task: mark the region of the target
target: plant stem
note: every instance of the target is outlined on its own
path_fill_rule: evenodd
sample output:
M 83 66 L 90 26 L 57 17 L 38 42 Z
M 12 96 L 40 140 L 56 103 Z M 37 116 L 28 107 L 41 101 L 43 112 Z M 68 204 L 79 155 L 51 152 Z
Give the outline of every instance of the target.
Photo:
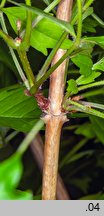
M 79 87 L 78 86 L 78 91 L 82 91 L 88 89 L 89 88 L 96 87 L 104 85 L 104 80 L 102 81 L 100 81 L 89 84 Z
M 53 2 L 50 1 L 52 0 L 46 0 L 46 3 L 45 0 L 44 1 L 48 7 L 49 6 L 55 1 L 56 1 L 58 0 L 53 0 Z M 54 9 L 55 5 L 51 10 L 52 10 L 53 14 L 56 15 L 56 10 Z M 60 0 L 57 2 L 59 3 L 60 1 Z
M 9 143 L 13 138 L 19 134 L 19 132 L 18 131 L 14 131 L 7 136 L 6 137 L 5 139 L 6 143 Z
M 82 28 L 82 5 L 80 0 L 77 0 L 78 10 L 78 20 L 77 35 L 76 40 L 75 42 L 69 50 L 59 59 L 57 63 L 46 72 L 46 70 L 48 67 L 50 63 L 51 58 L 53 56 L 54 52 L 55 51 L 56 53 L 56 49 L 55 50 L 52 51 L 51 55 L 52 53 L 52 56 L 50 57 L 49 55 L 49 59 L 47 59 L 46 63 L 43 67 L 43 72 L 44 75 L 38 80 L 37 85 L 38 87 L 43 84 L 43 83 L 53 72 L 70 54 L 76 49 L 76 47 L 80 45 L 81 36 Z M 59 40 L 59 44 L 57 44 L 56 48 L 57 48 L 59 47 L 57 46 L 61 43 L 60 42 Z M 42 72 L 40 72 L 41 73 L 42 75 Z
M 100 19 L 102 18 L 100 18 L 94 13 L 93 12 L 91 16 L 103 27 L 104 27 L 104 21 L 102 20 Z
M 33 87 L 31 86 L 35 86 L 35 79 L 34 75 L 30 66 L 30 63 L 29 62 L 25 51 L 22 51 L 18 50 L 18 53 L 23 67 L 26 74 L 31 88 Z
M 42 120 L 39 120 L 35 125 L 33 128 L 26 137 L 21 144 L 17 150 L 17 155 L 19 152 L 19 155 L 23 155 L 25 151 L 26 151 L 30 144 L 37 134 L 41 129 L 42 128 L 44 124 Z
M 14 49 L 17 49 L 18 47 L 16 44 L 16 43 L 10 36 L 5 33 L 0 29 L 0 35 L 7 44 Z
M 56 6 L 60 1 L 61 0 L 53 0 L 53 1 L 49 3 L 47 9 L 46 9 L 43 11 L 48 12 L 55 8 Z M 49 11 L 47 11 L 48 8 Z
M 95 0 L 88 0 L 84 6 L 83 8 L 84 12 L 94 1 Z
M 28 81 L 26 78 L 26 77 L 22 69 L 16 56 L 14 51 L 13 50 L 10 46 L 8 46 L 12 57 L 15 65 L 22 80 L 24 84 L 28 90 L 30 89 Z M 2 11 L 1 13 L 0 11 L 1 24 L 2 28 L 4 32 L 4 33 L 8 34 L 7 27 L 6 29 L 5 21 L 3 15 Z
M 47 13 L 48 13 L 58 4 L 60 0 L 55 0 L 43 11 Z M 32 24 L 32 28 L 33 28 L 44 18 L 40 15 L 39 14 L 37 18 L 34 19 L 36 20 L 33 20 Z M 20 37 L 23 37 L 25 33 L 25 30 L 23 30 L 20 35 Z
M 84 101 L 80 101 L 79 103 L 88 107 L 92 107 L 97 108 L 103 110 L 104 110 L 104 105 L 102 104 L 95 103 L 91 102 Z
M 12 48 L 10 47 L 9 47 L 11 55 L 15 64 L 19 74 L 24 84 L 29 91 L 31 87 L 31 85 L 30 87 L 29 82 L 24 73 L 17 58 Z
M 44 8 L 44 12 L 48 13 L 61 1 L 59 0 L 55 0 L 49 5 L 48 6 L 45 10 Z M 33 29 L 38 23 L 39 22 L 44 18 L 40 15 L 33 21 L 32 26 Z
M 69 100 L 69 103 L 67 100 L 67 104 L 68 103 L 75 106 L 74 110 L 75 108 L 75 110 L 84 112 L 89 114 L 94 115 L 96 116 L 104 119 L 104 113 L 101 112 L 86 106 L 82 105 L 79 103 L 72 100 Z M 70 111 L 70 107 L 69 105 L 69 109 Z
M 94 0 L 91 0 L 87 1 L 87 2 L 82 9 L 82 12 L 85 12 L 89 6 L 93 3 Z M 78 13 L 73 19 L 71 22 L 71 25 L 73 25 L 77 22 L 78 18 Z
M 26 52 L 30 45 L 30 40 L 32 25 L 32 13 L 29 9 L 27 12 L 27 20 L 25 34 L 21 44 L 20 45 L 19 49 L 17 51 L 19 55 L 21 61 L 25 72 L 27 76 L 30 86 L 30 88 L 33 86 L 35 86 L 35 79 L 34 75 L 30 66 L 30 64 L 27 57 Z M 31 0 L 25 0 L 27 6 L 31 6 Z
M 91 97 L 98 95 L 104 94 L 104 89 L 102 88 L 100 89 L 95 90 L 88 92 L 86 92 L 80 95 L 82 98 L 86 98 Z
M 82 29 L 82 4 L 81 0 L 77 0 L 78 14 L 78 22 L 77 35 L 76 42 L 79 47 L 80 44 L 81 37 Z
M 64 30 L 72 36 L 74 37 L 76 36 L 73 28 L 69 23 L 64 21 L 59 21 L 61 20 L 57 19 L 54 17 L 50 15 L 45 12 L 44 12 L 40 9 L 35 7 L 31 7 L 24 4 L 20 4 L 11 0 L 6 0 L 9 2 L 15 5 L 26 9 L 27 10 L 29 10 L 35 14 L 40 15 L 44 18 L 46 18 L 51 21 L 57 24 L 61 27 L 64 29 L 62 30 Z
M 27 11 L 27 15 L 26 28 L 24 36 L 22 42 L 20 46 L 20 48 L 24 48 L 22 49 L 27 51 L 30 45 L 31 30 L 32 28 L 32 12 L 31 11 Z M 26 4 L 26 5 L 31 6 L 31 1 L 29 0 L 25 0 Z
M 42 78 L 46 72 L 51 63 L 52 60 L 57 51 L 60 47 L 65 38 L 66 38 L 67 34 L 65 31 L 60 38 L 56 45 L 53 49 L 48 57 L 45 62 L 38 74 L 37 77 L 37 81 L 41 79 L 39 78 Z
M 61 113 L 61 106 L 64 94 L 65 76 L 66 67 L 67 61 L 65 60 L 54 72 L 51 76 L 50 79 L 49 95 L 50 105 L 49 112 L 45 117 L 46 126 L 45 139 L 44 161 L 43 177 L 42 198 L 44 200 L 52 200 L 56 199 L 56 190 L 57 180 L 58 160 L 59 152 L 60 138 L 62 126 L 65 121 L 67 121 L 67 117 Z M 59 5 L 58 7 L 57 14 L 57 18 L 63 20 L 69 21 L 69 20 L 71 16 L 72 2 L 74 1 L 70 0 L 62 0 Z M 65 54 L 64 50 L 59 49 L 56 54 L 52 62 L 52 65 L 56 64 L 61 57 Z
M 4 7 L 7 0 L 2 0 L 0 5 L 0 9 Z
M 49 0 L 43 0 L 44 3 L 48 5 L 49 5 L 51 1 Z
M 49 76 L 53 73 L 55 69 L 57 69 L 64 60 L 68 57 L 69 57 L 70 54 L 75 50 L 76 46 L 75 42 L 70 49 L 54 64 L 56 65 L 54 65 L 45 73 L 43 77 L 42 77 L 37 81 L 37 85 L 38 87 L 43 84 L 46 79 L 50 77 Z

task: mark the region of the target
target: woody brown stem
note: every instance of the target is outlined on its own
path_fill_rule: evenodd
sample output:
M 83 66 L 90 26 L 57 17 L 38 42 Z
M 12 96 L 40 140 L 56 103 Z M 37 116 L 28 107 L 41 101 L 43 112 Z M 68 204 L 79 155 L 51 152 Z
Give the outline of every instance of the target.
M 59 152 L 60 140 L 61 132 L 63 124 L 67 121 L 67 119 L 66 115 L 62 113 L 62 103 L 64 94 L 65 78 L 65 74 L 67 62 L 67 60 L 65 60 L 54 72 L 50 77 L 49 97 L 50 105 L 48 114 L 45 116 L 44 120 L 46 123 L 45 141 L 44 160 L 43 178 L 42 195 L 42 199 L 45 200 L 55 200 L 56 198 L 56 188 L 57 182 L 58 162 Z M 58 7 L 57 14 L 57 18 L 65 21 L 69 21 L 71 17 L 71 13 L 73 0 L 62 0 L 59 5 Z M 52 66 L 53 65 L 64 55 L 66 51 L 61 49 L 59 49 L 56 54 L 52 62 Z
M 37 135 L 33 141 L 32 140 L 31 147 L 30 145 L 35 161 L 36 159 L 37 164 L 41 171 L 43 170 L 43 163 L 44 159 L 43 154 L 44 148 L 42 139 L 40 135 L 38 133 Z M 60 175 L 58 173 L 57 189 L 56 196 L 58 201 L 59 200 L 69 200 L 70 198 L 64 184 L 62 179 Z

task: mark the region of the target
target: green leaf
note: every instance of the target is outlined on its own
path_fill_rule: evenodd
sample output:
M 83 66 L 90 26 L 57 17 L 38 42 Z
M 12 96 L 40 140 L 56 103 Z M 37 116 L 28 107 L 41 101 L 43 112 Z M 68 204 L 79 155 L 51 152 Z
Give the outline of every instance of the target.
M 98 194 L 93 194 L 85 196 L 80 198 L 80 200 L 104 200 L 104 195 L 100 194 L 102 193 L 96 193 Z
M 22 30 L 24 26 L 25 28 L 26 14 L 26 10 L 23 8 L 13 7 L 9 7 L 7 8 L 3 8 L 2 10 L 7 16 L 12 27 L 16 33 L 18 33 L 17 30 L 17 25 L 16 24 L 18 20 L 21 20 L 21 24 L 22 24 L 21 28 Z
M 31 192 L 27 192 L 15 190 L 13 191 L 8 191 L 10 192 L 6 191 L 0 191 L 0 200 L 32 200 L 33 196 Z
M 8 159 L 0 163 L 0 200 L 15 200 L 13 199 L 20 200 L 25 200 L 30 199 L 32 198 L 32 194 L 29 192 L 16 191 L 15 189 L 18 185 L 19 182 L 21 178 L 22 172 L 22 165 L 20 156 L 16 153 Z
M 98 72 L 93 71 L 88 77 L 86 77 L 83 75 L 81 75 L 76 81 L 78 86 L 79 85 L 83 85 L 94 82 L 96 78 L 100 76 L 101 74 L 102 73 Z
M 5 189 L 6 190 L 10 191 L 11 190 L 14 188 L 16 188 L 20 180 L 22 173 L 22 165 L 20 156 L 17 154 L 14 155 L 0 164 L 0 192 Z
M 85 19 L 93 13 L 93 7 L 88 7 L 90 8 L 87 8 L 85 12 L 84 11 L 82 19 L 84 20 Z
M 82 50 L 81 49 L 80 54 L 86 55 L 90 57 L 91 57 L 91 54 L 93 50 L 94 44 L 92 44 L 87 41 L 88 42 L 84 41 L 83 40 L 82 38 L 81 43 L 80 45 Z
M 48 6 L 51 2 L 51 0 L 43 0 Z
M 91 182 L 91 178 L 87 176 L 83 176 L 80 178 L 76 177 L 78 178 L 73 178 L 70 180 L 70 184 L 74 185 L 75 186 L 79 189 L 84 193 L 87 193 L 88 191 L 89 186 Z
M 99 24 L 94 20 L 93 19 L 88 17 L 88 18 L 84 20 L 82 27 L 82 31 L 86 33 L 87 32 L 95 33 L 96 31 L 95 27 Z
M 90 118 L 92 125 L 94 131 L 97 137 L 102 144 L 104 144 L 104 120 L 102 119 L 100 119 L 94 116 L 91 116 Z
M 99 118 L 94 116 L 90 116 L 90 118 L 89 118 L 92 124 L 93 129 L 97 137 L 102 144 L 104 144 L 104 119 L 99 119 Z M 104 98 L 102 94 L 101 96 L 91 97 L 92 102 L 94 102 L 102 104 L 104 103 Z
M 60 20 L 54 17 L 38 8 L 25 5 L 26 4 L 21 4 L 11 1 L 9 2 L 14 3 L 12 4 L 16 5 L 25 9 L 28 11 L 30 11 L 34 13 L 32 14 L 39 15 L 43 18 L 45 18 L 49 20 L 50 20 L 55 23 L 59 26 L 63 28 L 62 29 L 69 33 L 70 35 L 75 37 L 75 34 L 73 26 L 67 22 L 62 20 Z
M 62 28 L 59 27 L 61 26 L 58 26 L 54 23 L 49 20 L 45 19 L 44 19 L 42 20 L 41 20 L 37 26 L 32 30 L 31 38 L 30 43 L 31 41 L 31 46 L 38 50 L 39 51 L 40 51 L 45 55 L 47 55 L 47 48 L 54 48 L 56 44 L 60 38 L 63 32 Z M 61 46 L 62 49 L 69 49 L 72 45 L 72 41 L 68 39 L 65 39 Z
M 76 56 L 71 58 L 71 59 L 75 65 L 79 67 L 80 69 L 80 74 L 84 75 L 85 77 L 89 76 L 92 72 L 92 69 L 93 63 L 90 57 L 86 55 L 78 54 Z
M 104 21 L 98 16 L 94 13 L 92 15 L 93 19 L 95 19 L 99 26 L 102 26 L 100 27 L 104 28 Z
M 36 195 L 34 198 L 34 200 L 42 200 L 42 196 L 40 195 Z
M 17 86 L 13 87 L 14 86 L 7 88 L 0 91 L 0 125 L 12 128 L 16 130 L 26 132 L 30 131 L 37 121 L 39 120 L 41 112 L 34 97 L 31 97 L 25 96 L 24 91 L 24 87 Z
M 104 194 L 100 194 L 102 195 L 99 197 L 99 200 L 104 200 Z
M 68 164 L 79 160 L 84 157 L 84 159 L 87 155 L 87 157 L 92 155 L 94 152 L 93 150 L 88 150 L 86 151 L 80 152 L 75 154 L 70 158 L 66 160 L 65 164 Z
M 95 70 L 99 70 L 104 71 L 104 56 L 102 59 L 95 64 L 94 64 L 92 69 Z
M 17 70 L 11 57 L 9 53 L 9 49 L 8 51 L 7 47 L 4 46 L 2 41 L 0 41 L 0 61 L 7 65 L 7 67 L 13 71 L 15 73 Z
M 45 18 L 38 23 L 32 31 L 31 36 L 30 43 L 32 47 L 33 47 L 44 54 L 45 55 L 47 55 L 47 50 L 48 48 L 52 48 L 54 47 L 61 36 L 63 32 L 63 28 L 58 25 L 50 20 L 49 20 Z M 16 23 L 18 19 L 22 20 L 23 23 L 22 28 L 25 26 L 26 18 L 26 10 L 23 8 L 19 7 L 10 7 L 8 8 L 4 8 L 3 11 L 7 16 L 9 20 L 12 27 L 15 31 L 17 34 L 17 30 Z M 68 49 L 71 47 L 72 43 L 72 41 L 68 39 L 65 39 L 61 46 L 62 49 Z M 18 12 L 19 9 L 19 14 Z
M 89 41 L 91 43 L 97 44 L 98 45 L 102 48 L 104 48 L 104 36 L 100 36 L 96 37 L 86 37 L 85 40 Z
M 16 77 L 12 71 L 11 71 L 7 65 L 6 66 L 6 62 L 5 64 L 2 62 L 0 62 L 0 88 L 3 88 L 5 85 L 5 87 L 9 86 L 14 83 L 15 83 Z M 18 75 L 17 77 L 20 78 Z
M 75 130 L 75 134 L 80 135 L 82 135 L 89 139 L 91 139 L 95 137 L 95 132 L 94 131 L 91 123 L 87 122 L 88 123 L 85 123 L 81 125 Z
M 67 92 L 74 94 L 77 94 L 78 92 L 77 84 L 75 80 L 73 79 L 69 79 L 71 80 L 67 81 L 68 85 L 67 90 Z

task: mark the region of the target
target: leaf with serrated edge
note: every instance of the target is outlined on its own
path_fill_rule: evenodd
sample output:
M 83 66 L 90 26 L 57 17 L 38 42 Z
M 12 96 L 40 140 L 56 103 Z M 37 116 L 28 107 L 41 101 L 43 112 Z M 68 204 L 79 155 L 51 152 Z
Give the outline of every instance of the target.
M 76 80 L 78 86 L 79 85 L 83 85 L 94 82 L 95 79 L 101 75 L 101 74 L 102 73 L 93 71 L 88 77 L 86 77 L 82 75 Z
M 95 70 L 99 70 L 104 71 L 104 56 L 101 60 L 94 64 L 92 69 Z
M 47 52 L 48 47 L 49 48 L 53 48 L 56 44 L 60 38 L 63 32 L 63 28 L 58 25 L 50 20 L 44 18 L 34 27 L 36 28 L 32 29 L 31 37 L 30 42 L 31 46 L 33 47 L 44 54 L 45 55 L 49 54 Z M 18 19 L 22 20 L 22 26 L 25 26 L 26 16 L 26 10 L 23 8 L 14 7 L 12 7 L 7 8 L 2 9 L 7 16 L 9 20 L 12 27 L 17 34 L 17 30 L 16 23 Z M 65 39 L 61 46 L 62 49 L 68 49 L 71 47 L 72 43 L 72 41 L 68 39 Z M 19 14 L 18 12 L 19 9 Z M 34 20 L 34 15 L 33 18 Z
M 92 69 L 93 63 L 90 57 L 86 55 L 78 54 L 77 55 L 71 58 L 71 60 L 72 60 L 74 64 L 80 68 L 80 74 L 84 75 L 85 77 L 89 76 L 92 72 Z

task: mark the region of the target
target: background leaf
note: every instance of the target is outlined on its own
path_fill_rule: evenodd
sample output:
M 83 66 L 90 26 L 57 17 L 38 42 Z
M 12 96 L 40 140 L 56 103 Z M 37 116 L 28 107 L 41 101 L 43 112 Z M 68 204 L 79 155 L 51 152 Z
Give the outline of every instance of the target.
M 10 192 L 5 191 L 1 191 L 0 194 L 0 200 L 32 200 L 33 198 L 32 193 L 28 192 L 21 191 L 17 190 L 15 190 L 11 192 L 9 191 Z
M 47 55 L 47 48 L 54 48 L 54 47 L 58 41 L 61 36 L 63 32 L 62 28 L 59 27 L 61 26 L 58 26 L 54 23 L 49 20 L 46 19 L 42 19 L 36 27 L 32 30 L 31 39 L 31 46 L 38 50 L 39 51 L 40 51 L 45 55 Z M 65 39 L 61 46 L 62 49 L 69 49 L 71 47 L 72 43 L 72 41 L 68 39 Z M 54 28 L 54 32 L 53 30 Z
M 67 92 L 74 94 L 77 94 L 78 92 L 77 84 L 75 80 L 73 79 L 69 79 L 71 80 L 67 81 L 68 85 L 67 90 Z
M 84 13 L 83 16 L 83 21 L 85 19 L 93 13 L 93 7 L 88 7 Z
M 36 26 L 32 31 L 31 35 L 31 39 L 30 42 L 32 47 L 33 47 L 44 54 L 45 55 L 47 55 L 47 48 L 52 48 L 54 47 L 61 36 L 63 32 L 63 28 L 58 25 L 50 20 L 43 18 Z M 22 30 L 24 26 L 25 28 L 26 16 L 26 12 L 25 8 L 19 7 L 11 7 L 7 8 L 4 8 L 3 11 L 7 16 L 12 27 L 17 34 L 17 30 L 16 23 L 19 18 L 22 22 Z M 65 39 L 65 40 L 62 44 L 61 48 L 66 49 L 70 48 L 70 47 L 72 44 L 71 40 L 67 39 Z M 33 16 L 33 20 L 35 17 L 37 16 Z M 19 14 L 18 12 L 19 10 Z M 54 28 L 54 32 L 53 30 Z
M 90 139 L 91 139 L 95 137 L 95 133 L 91 123 L 87 122 L 81 125 L 75 130 L 75 134 L 80 135 L 82 135 Z
M 82 30 L 85 34 L 87 32 L 96 33 L 96 28 L 98 24 L 95 20 L 90 17 L 87 17 L 84 21 L 82 26 Z
M 20 180 L 22 172 L 22 167 L 21 160 L 19 155 L 13 155 L 12 157 L 6 160 L 0 164 L 0 191 L 5 188 L 8 192 L 8 190 L 11 191 L 11 189 L 16 188 L 18 184 L 18 183 Z M 9 173 L 8 171 L 9 169 Z
M 95 42 L 95 44 L 97 44 L 102 48 L 104 48 L 104 36 L 100 36 L 96 37 L 89 37 L 85 38 L 85 40 L 89 41 L 92 42 L 90 41 Z
M 41 112 L 39 108 L 35 99 L 36 98 L 25 96 L 24 91 L 24 87 L 20 86 L 14 86 L 16 87 L 12 87 L 4 89 L 0 91 L 0 125 L 13 128 L 13 129 L 21 131 L 26 132 L 30 131 L 34 125 L 40 117 Z
M 32 194 L 29 192 L 16 191 L 15 189 L 17 186 L 20 180 L 22 173 L 22 165 L 20 156 L 17 154 L 14 155 L 0 164 L 0 200 L 23 200 L 32 199 Z
M 78 86 L 79 85 L 83 85 L 94 82 L 96 78 L 100 76 L 102 74 L 100 72 L 94 71 L 87 77 L 86 77 L 83 75 L 81 75 L 76 81 Z
M 0 41 L 0 62 L 2 62 L 7 65 L 9 69 L 13 71 L 15 74 L 17 70 L 12 59 L 12 58 L 9 53 L 9 49 L 3 44 L 4 43 Z
M 100 119 L 94 116 L 91 116 L 90 119 L 91 120 L 93 129 L 97 137 L 98 137 L 99 141 L 101 141 L 102 144 L 104 144 L 104 120 L 102 119 Z
M 93 63 L 90 57 L 86 55 L 78 54 L 76 56 L 71 58 L 71 59 L 75 65 L 79 67 L 80 69 L 80 74 L 84 75 L 85 77 L 89 76 L 92 72 L 92 69 Z
M 94 131 L 97 137 L 102 144 L 104 144 L 104 120 L 103 119 L 99 119 L 99 118 L 94 116 L 90 116 L 90 118 L 92 125 Z M 94 95 L 91 99 L 92 102 L 96 101 L 96 103 L 98 103 L 103 104 L 104 98 L 103 96 L 98 96 L 94 97 Z
M 104 56 L 102 59 L 95 64 L 93 66 L 93 70 L 99 70 L 104 71 Z
M 98 194 L 93 194 L 85 196 L 80 198 L 80 200 L 104 200 L 104 195 L 100 194 L 102 193 L 96 193 Z

